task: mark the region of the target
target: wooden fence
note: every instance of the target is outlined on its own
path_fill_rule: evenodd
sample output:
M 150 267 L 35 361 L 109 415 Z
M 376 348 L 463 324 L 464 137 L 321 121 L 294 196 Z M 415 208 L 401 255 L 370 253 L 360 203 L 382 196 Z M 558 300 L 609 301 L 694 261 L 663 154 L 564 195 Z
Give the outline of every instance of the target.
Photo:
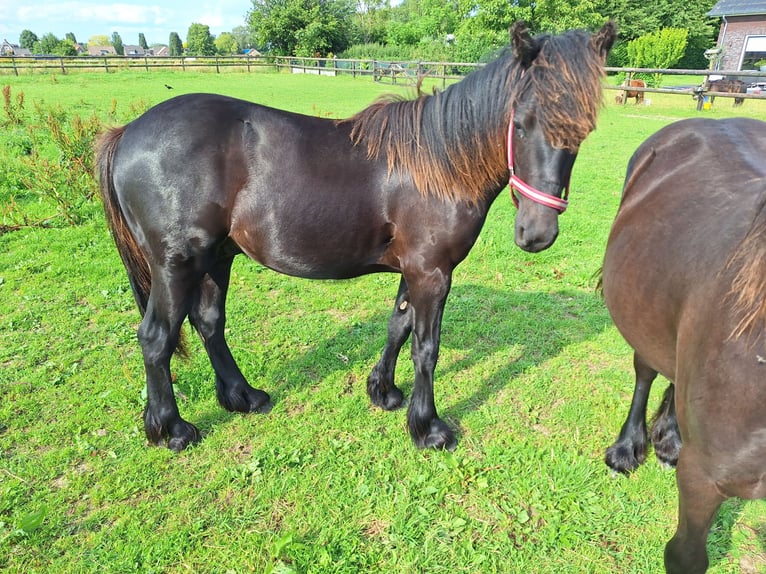
M 244 55 L 240 56 L 184 57 L 122 57 L 118 56 L 36 57 L 0 57 L 0 76 L 42 73 L 99 72 L 110 73 L 127 70 L 201 70 L 221 73 L 226 70 L 252 72 L 262 69 L 328 76 L 346 75 L 371 77 L 375 81 L 382 82 L 414 84 L 423 76 L 440 82 L 445 87 L 448 81 L 456 81 L 484 64 L 447 62 L 363 60 L 328 58 L 272 57 Z M 607 72 L 624 74 L 628 79 L 638 74 L 684 75 L 702 77 L 713 75 L 733 76 L 748 81 L 763 83 L 763 93 L 732 94 L 715 92 L 715 96 L 725 98 L 766 99 L 766 73 L 750 71 L 726 71 L 606 67 Z M 637 88 L 631 86 L 631 91 L 693 96 L 700 101 L 709 93 L 706 81 L 700 85 L 698 81 L 690 85 L 670 88 L 654 87 Z M 623 90 L 620 86 L 607 84 L 605 88 L 609 90 Z

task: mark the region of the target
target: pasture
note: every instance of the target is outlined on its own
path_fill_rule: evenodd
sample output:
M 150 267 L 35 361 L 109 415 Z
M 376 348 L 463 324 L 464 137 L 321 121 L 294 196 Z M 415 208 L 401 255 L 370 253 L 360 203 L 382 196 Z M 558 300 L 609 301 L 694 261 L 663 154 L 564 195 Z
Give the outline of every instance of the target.
M 97 204 L 83 223 L 73 227 L 52 219 L 50 227 L 25 227 L 0 235 L 0 569 L 7 572 L 291 572 L 639 573 L 662 572 L 662 551 L 676 524 L 675 472 L 661 468 L 653 456 L 630 477 L 611 477 L 602 459 L 625 417 L 633 387 L 632 354 L 615 329 L 594 286 L 630 154 L 647 136 L 676 119 L 699 115 L 691 98 L 652 93 L 651 105 L 617 105 L 610 90 L 596 130 L 585 142 L 573 171 L 569 210 L 560 218 L 561 234 L 549 251 L 527 255 L 513 244 L 514 207 L 506 192 L 495 202 L 476 246 L 456 271 L 445 313 L 435 392 L 441 415 L 459 432 L 456 452 L 416 451 L 406 431 L 405 409 L 387 413 L 370 406 L 364 383 L 384 344 L 386 324 L 399 280 L 396 275 L 375 275 L 344 282 L 311 282 L 278 275 L 242 257 L 235 262 L 228 302 L 228 339 L 246 377 L 271 394 L 275 407 L 269 415 L 226 414 L 216 403 L 212 372 L 199 340 L 190 336 L 191 360 L 173 360 L 177 399 L 185 415 L 202 429 L 204 441 L 180 454 L 148 446 L 142 430 L 143 366 L 135 332 L 139 318 L 122 266 Z M 4 78 L 14 92 L 23 91 L 30 122 L 35 114 L 33 102 L 120 124 L 167 97 L 195 91 L 217 92 L 307 114 L 340 118 L 354 113 L 382 93 L 409 90 L 364 79 L 259 74 L 130 73 Z M 717 517 L 709 541 L 712 574 L 766 573 L 766 503 L 729 500 Z M 43 216 L 56 210 L 33 192 L 12 192 L 12 164 L 26 134 L 18 129 L 0 133 L 0 218 L 13 206 Z M 766 117 L 766 101 L 748 101 L 737 109 L 721 97 L 705 117 Z M 413 373 L 405 345 L 396 379 L 408 395 Z M 654 410 L 665 384 L 658 381 L 649 406 Z

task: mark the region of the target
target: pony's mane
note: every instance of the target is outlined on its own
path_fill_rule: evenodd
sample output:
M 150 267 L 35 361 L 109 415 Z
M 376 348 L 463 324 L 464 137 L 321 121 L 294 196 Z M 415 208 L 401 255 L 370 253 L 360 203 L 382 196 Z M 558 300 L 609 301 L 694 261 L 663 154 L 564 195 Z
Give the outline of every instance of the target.
M 747 334 L 752 334 L 766 330 L 766 202 L 764 202 L 752 226 L 732 257 L 727 266 L 738 270 L 732 285 L 731 294 L 734 298 L 736 311 L 741 318 L 731 336 L 735 338 Z
M 384 97 L 344 122 L 352 123 L 351 137 L 355 145 L 366 145 L 368 157 L 373 160 L 385 155 L 390 173 L 397 170 L 410 175 L 421 193 L 451 200 L 479 201 L 488 193 L 503 186 L 509 177 L 506 153 L 506 135 L 514 103 L 534 93 L 537 109 L 537 119 L 549 144 L 575 152 L 583 140 L 595 127 L 597 114 L 602 102 L 601 80 L 604 74 L 602 58 L 592 46 L 586 31 L 570 31 L 563 34 L 538 36 L 539 53 L 526 70 L 507 48 L 485 67 L 466 76 L 462 81 L 432 95 L 421 94 L 412 100 L 392 96 Z

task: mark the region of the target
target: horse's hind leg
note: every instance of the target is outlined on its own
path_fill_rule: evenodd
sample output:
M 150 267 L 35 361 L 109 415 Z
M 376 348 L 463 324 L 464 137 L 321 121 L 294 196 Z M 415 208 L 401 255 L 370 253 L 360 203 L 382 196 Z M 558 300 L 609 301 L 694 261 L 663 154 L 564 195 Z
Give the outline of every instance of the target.
M 216 262 L 202 280 L 194 300 L 189 316 L 191 322 L 200 335 L 215 372 L 217 397 L 222 407 L 231 412 L 267 412 L 271 405 L 269 395 L 263 391 L 251 387 L 242 374 L 233 357 L 226 341 L 224 331 L 226 318 L 225 311 L 225 301 L 228 288 L 233 257 L 226 257 Z
M 725 498 L 718 490 L 714 482 L 707 474 L 699 461 L 700 457 L 685 446 L 681 451 L 676 472 L 679 494 L 679 513 L 676 533 L 665 547 L 665 567 L 668 574 L 702 574 L 707 570 L 708 562 L 706 547 L 707 535 L 716 512 Z
M 197 281 L 196 274 L 189 265 L 184 271 L 179 264 L 171 273 L 170 267 L 162 269 L 152 269 L 153 280 L 145 314 L 138 330 L 138 336 L 142 349 L 146 374 L 147 402 L 144 414 L 145 435 L 152 443 L 159 444 L 165 439 L 170 450 L 180 451 L 201 438 L 197 427 L 181 419 L 173 391 L 170 368 L 171 357 L 178 343 L 182 324 L 192 304 L 192 287 Z
M 412 308 L 409 301 L 409 294 L 405 280 L 401 278 L 393 312 L 389 320 L 387 341 L 380 359 L 368 377 L 367 386 L 367 391 L 372 403 L 386 410 L 390 410 L 400 407 L 403 401 L 403 393 L 395 386 L 395 368 L 400 350 L 410 335 L 412 328 Z
M 634 354 L 635 387 L 628 416 L 622 427 L 617 441 L 607 449 L 605 461 L 608 466 L 617 472 L 626 473 L 633 471 L 645 460 L 647 448 L 646 412 L 648 400 L 652 384 L 657 376 L 657 371 L 648 366 L 635 352 Z
M 670 384 L 666 390 L 661 404 L 654 418 L 651 430 L 651 438 L 657 458 L 664 464 L 670 466 L 676 466 L 681 446 L 681 439 L 676 416 L 675 405 L 675 384 Z

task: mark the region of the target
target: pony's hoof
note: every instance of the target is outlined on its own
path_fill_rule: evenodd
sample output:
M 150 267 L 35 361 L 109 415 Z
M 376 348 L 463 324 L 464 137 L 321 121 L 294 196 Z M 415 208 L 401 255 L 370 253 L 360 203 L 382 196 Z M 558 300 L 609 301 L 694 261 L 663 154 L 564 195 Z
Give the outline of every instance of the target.
M 219 402 L 223 408 L 230 412 L 251 413 L 256 413 L 267 414 L 272 410 L 273 405 L 268 394 L 261 390 L 255 389 L 248 385 L 231 389 L 226 392 L 219 392 Z
M 404 401 L 404 396 L 401 390 L 393 384 L 389 385 L 389 389 L 385 391 L 382 389 L 383 385 L 379 381 L 373 372 L 368 379 L 367 391 L 371 401 L 375 406 L 388 411 L 395 410 L 401 407 Z
M 654 425 L 652 429 L 651 438 L 655 453 L 660 462 L 664 465 L 672 467 L 676 466 L 682 443 L 675 417 L 666 417 L 660 424 L 660 418 Z
M 174 452 L 178 453 L 184 450 L 191 445 L 197 443 L 201 440 L 201 435 L 198 429 L 193 425 L 185 421 L 181 421 L 180 423 L 176 424 L 172 430 L 168 435 L 167 440 L 167 447 Z
M 645 446 L 643 449 L 632 445 L 616 443 L 607 449 L 605 457 L 605 462 L 609 468 L 616 472 L 624 474 L 628 474 L 638 468 L 645 460 Z
M 424 437 L 413 437 L 414 442 L 418 448 L 432 448 L 438 450 L 442 450 L 455 451 L 457 444 L 457 440 L 454 433 L 446 423 L 439 419 L 434 419 L 430 425 L 429 431 Z

